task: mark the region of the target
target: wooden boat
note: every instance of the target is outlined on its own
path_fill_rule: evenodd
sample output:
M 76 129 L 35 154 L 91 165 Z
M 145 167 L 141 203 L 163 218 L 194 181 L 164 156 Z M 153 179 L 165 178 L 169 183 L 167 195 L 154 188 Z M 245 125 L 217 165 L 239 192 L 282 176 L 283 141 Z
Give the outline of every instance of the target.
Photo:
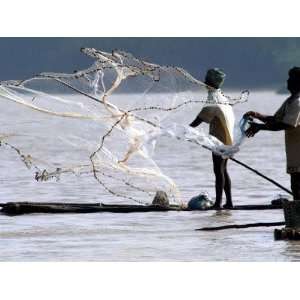
M 9 202 L 5 203 L 0 203 L 0 213 L 13 216 L 18 215 L 36 213 L 49 213 L 53 214 L 58 213 L 98 213 L 102 212 L 117 213 L 136 213 L 155 212 L 178 211 L 191 211 L 191 209 L 175 205 L 164 206 L 156 205 L 140 205 L 120 204 L 116 204 L 90 203 L 72 203 L 38 202 Z M 257 210 L 278 209 L 282 208 L 281 202 L 258 205 L 239 205 L 235 206 L 230 210 Z M 213 210 L 210 208 L 206 210 Z

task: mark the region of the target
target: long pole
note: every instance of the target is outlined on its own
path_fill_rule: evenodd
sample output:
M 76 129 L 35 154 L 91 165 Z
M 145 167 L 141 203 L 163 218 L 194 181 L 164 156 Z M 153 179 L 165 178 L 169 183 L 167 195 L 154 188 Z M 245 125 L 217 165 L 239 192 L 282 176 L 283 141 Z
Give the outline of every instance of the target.
M 292 191 L 283 186 L 274 180 L 268 177 L 257 170 L 238 160 L 232 157 L 229 157 L 229 159 L 240 165 L 253 172 L 259 176 L 270 182 L 276 186 L 283 190 L 291 195 L 293 195 Z M 201 145 L 203 146 L 202 147 L 210 151 L 212 151 L 213 150 L 206 146 Z
M 268 177 L 260 172 L 256 170 L 244 163 L 232 157 L 229 158 L 229 159 L 253 172 L 278 187 L 291 195 L 293 195 L 292 191 L 286 188 L 274 180 Z
M 263 227 L 280 226 L 285 225 L 285 222 L 283 221 L 281 222 L 270 222 L 264 223 L 264 222 L 245 224 L 236 224 L 228 225 L 213 227 L 205 227 L 197 229 L 195 230 L 198 231 L 214 231 L 218 230 L 235 229 L 247 228 L 256 227 Z

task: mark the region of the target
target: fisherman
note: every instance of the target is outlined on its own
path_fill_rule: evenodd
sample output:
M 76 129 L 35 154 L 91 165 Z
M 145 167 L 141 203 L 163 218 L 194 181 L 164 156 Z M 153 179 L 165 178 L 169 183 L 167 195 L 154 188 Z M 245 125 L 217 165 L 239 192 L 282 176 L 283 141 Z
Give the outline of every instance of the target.
M 207 70 L 205 79 L 205 83 L 207 86 L 208 93 L 207 104 L 202 109 L 195 119 L 190 125 L 192 127 L 196 127 L 202 123 L 202 122 L 209 123 L 209 133 L 218 139 L 225 145 L 233 145 L 234 115 L 232 107 L 229 103 L 228 99 L 223 95 L 220 89 L 224 82 L 226 76 L 224 72 L 217 68 Z M 215 185 L 216 199 L 213 208 L 218 210 L 221 209 L 223 190 L 226 196 L 226 202 L 223 208 L 229 209 L 233 207 L 231 189 L 231 181 L 227 169 L 227 164 L 228 160 L 217 154 L 212 151 L 212 156 L 215 179 Z
M 285 130 L 286 160 L 287 158 L 287 172 L 291 177 L 291 187 L 294 200 L 300 200 L 300 67 L 294 67 L 288 73 L 289 77 L 287 81 L 287 88 L 291 94 L 273 116 L 269 116 L 263 115 L 257 112 L 250 111 L 245 114 L 245 116 L 251 117 L 262 122 L 263 123 L 258 123 L 252 122 L 246 133 L 247 137 L 252 137 L 261 130 L 276 131 Z

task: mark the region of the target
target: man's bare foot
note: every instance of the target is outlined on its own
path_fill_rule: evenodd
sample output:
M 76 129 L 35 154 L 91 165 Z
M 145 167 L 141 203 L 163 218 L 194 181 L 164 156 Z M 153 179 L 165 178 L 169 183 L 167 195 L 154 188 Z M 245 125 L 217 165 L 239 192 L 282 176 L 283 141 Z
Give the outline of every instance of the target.
M 217 210 L 221 210 L 221 206 L 216 204 L 215 203 L 212 207 L 212 209 Z
M 232 209 L 233 207 L 233 205 L 231 204 L 227 204 L 227 202 L 224 206 L 223 204 L 223 208 L 226 209 Z

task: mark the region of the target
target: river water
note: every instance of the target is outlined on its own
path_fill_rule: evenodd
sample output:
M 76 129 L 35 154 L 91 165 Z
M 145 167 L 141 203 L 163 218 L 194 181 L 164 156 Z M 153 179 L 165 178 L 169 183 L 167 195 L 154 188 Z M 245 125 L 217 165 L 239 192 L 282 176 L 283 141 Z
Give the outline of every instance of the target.
M 300 243 L 287 241 L 273 241 L 273 228 L 255 228 L 214 232 L 199 232 L 194 229 L 206 226 L 214 226 L 237 223 L 283 221 L 283 214 L 281 210 L 247 211 L 166 212 L 123 214 L 103 213 L 99 214 L 35 215 L 27 215 L 15 217 L 0 215 L 0 261 L 295 261 L 300 260 Z M 15 201 L 52 201 L 95 202 L 113 202 L 112 196 L 100 190 L 90 189 L 94 179 L 71 178 L 58 182 L 36 183 L 31 177 L 18 172 L 16 156 L 8 156 L 6 152 L 0 151 L 0 202 Z M 214 197 L 214 179 L 212 171 L 211 153 L 185 143 L 173 142 L 171 152 L 169 139 L 161 139 L 155 154 L 155 159 L 166 174 L 171 175 L 181 188 L 183 199 L 187 200 L 201 191 L 206 191 Z M 240 151 L 235 157 L 279 182 L 289 188 L 289 177 L 285 172 L 284 132 L 261 132 L 253 139 L 247 140 Z M 232 180 L 234 204 L 266 204 L 283 192 L 268 182 L 233 162 L 229 162 L 229 170 Z M 234 106 L 237 120 L 245 111 L 254 110 L 269 114 L 274 113 L 286 96 L 267 91 L 252 91 L 248 103 Z

